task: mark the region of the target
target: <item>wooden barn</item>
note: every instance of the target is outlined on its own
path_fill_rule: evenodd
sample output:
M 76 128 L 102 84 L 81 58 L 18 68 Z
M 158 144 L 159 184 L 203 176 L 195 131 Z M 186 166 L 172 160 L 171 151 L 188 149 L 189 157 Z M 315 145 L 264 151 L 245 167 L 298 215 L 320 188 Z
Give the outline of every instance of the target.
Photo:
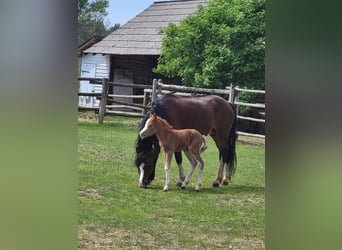
M 163 36 L 160 33 L 160 28 L 165 28 L 171 23 L 177 24 L 182 20 L 197 10 L 198 5 L 207 5 L 207 0 L 180 0 L 176 1 L 156 1 L 146 9 L 128 22 L 105 37 L 100 41 L 87 48 L 82 51 L 81 77 L 109 78 L 110 82 L 142 84 L 152 84 L 153 78 L 161 78 L 166 81 L 173 83 L 181 83 L 176 79 L 167 79 L 163 76 L 157 75 L 152 71 L 157 64 L 157 60 L 161 52 L 161 48 Z M 142 90 L 120 87 L 114 87 L 109 93 L 117 93 L 129 95 L 136 94 L 141 94 Z M 80 87 L 85 91 L 86 82 L 81 82 Z M 98 92 L 98 90 L 90 90 L 90 92 Z M 124 101 L 133 102 L 129 99 Z

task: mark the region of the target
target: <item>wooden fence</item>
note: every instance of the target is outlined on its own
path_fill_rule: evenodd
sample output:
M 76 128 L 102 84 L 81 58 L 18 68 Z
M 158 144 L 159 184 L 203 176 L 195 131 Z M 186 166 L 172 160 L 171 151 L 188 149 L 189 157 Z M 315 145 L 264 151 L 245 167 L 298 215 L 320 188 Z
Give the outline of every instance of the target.
M 260 109 L 264 111 L 265 109 L 265 103 L 247 103 L 239 101 L 239 93 L 244 92 L 255 94 L 261 94 L 265 95 L 265 90 L 250 90 L 231 86 L 224 89 L 211 89 L 190 87 L 166 84 L 159 80 L 153 79 L 153 85 L 117 83 L 109 82 L 108 79 L 86 78 L 79 78 L 78 80 L 88 81 L 92 84 L 102 84 L 102 93 L 78 93 L 78 96 L 86 96 L 93 97 L 100 100 L 99 107 L 78 106 L 78 110 L 93 110 L 98 114 L 97 119 L 98 123 L 103 123 L 105 115 L 111 115 L 137 117 L 143 117 L 151 107 L 152 102 L 161 94 L 171 93 L 179 95 L 188 96 L 211 94 L 219 95 L 225 97 L 230 102 L 234 104 L 238 107 L 243 106 L 251 107 Z M 116 86 L 138 89 L 143 89 L 143 95 L 131 95 L 109 94 L 109 87 Z M 238 114 L 237 116 L 239 120 L 246 120 L 261 123 L 265 123 L 265 119 L 242 116 Z M 142 104 L 125 102 L 116 100 L 122 98 L 142 99 Z M 238 131 L 238 134 L 251 136 L 265 138 L 265 135 L 247 133 Z M 259 112 L 260 114 L 265 115 L 265 112 Z

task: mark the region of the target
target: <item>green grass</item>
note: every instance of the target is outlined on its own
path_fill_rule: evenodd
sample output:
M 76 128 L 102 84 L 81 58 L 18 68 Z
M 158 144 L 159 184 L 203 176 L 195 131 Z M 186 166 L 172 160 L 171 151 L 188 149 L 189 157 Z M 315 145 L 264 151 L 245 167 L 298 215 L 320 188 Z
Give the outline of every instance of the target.
M 205 165 L 201 192 L 195 192 L 194 188 L 197 178 L 197 170 L 190 183 L 185 190 L 179 189 L 175 184 L 178 177 L 178 169 L 174 159 L 172 163 L 172 184 L 169 192 L 163 192 L 164 179 L 163 156 L 160 155 L 156 172 L 156 177 L 146 190 L 138 187 L 138 173 L 134 163 L 134 148 L 138 129 L 136 125 L 139 120 L 131 118 L 127 120 L 122 118 L 117 122 L 112 122 L 101 125 L 83 122 L 79 123 L 79 156 L 80 160 L 79 169 L 79 249 L 241 249 L 264 249 L 264 231 L 265 215 L 264 192 L 265 182 L 264 147 L 237 143 L 237 151 L 238 163 L 236 173 L 230 185 L 212 189 L 211 184 L 216 175 L 218 163 L 217 149 L 210 138 L 209 147 L 203 154 Z M 185 160 L 184 165 L 187 172 L 189 165 Z

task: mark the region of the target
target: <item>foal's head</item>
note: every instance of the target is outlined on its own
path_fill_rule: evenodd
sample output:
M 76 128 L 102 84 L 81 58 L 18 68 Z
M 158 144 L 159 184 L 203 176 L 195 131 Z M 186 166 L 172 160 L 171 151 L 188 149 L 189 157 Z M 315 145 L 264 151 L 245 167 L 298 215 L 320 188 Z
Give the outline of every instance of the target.
M 159 119 L 155 113 L 151 113 L 148 119 L 145 124 L 144 128 L 140 131 L 139 136 L 140 134 L 141 139 L 143 139 L 147 137 L 151 136 L 156 133 L 157 127 L 156 128 L 157 123 L 157 119 Z

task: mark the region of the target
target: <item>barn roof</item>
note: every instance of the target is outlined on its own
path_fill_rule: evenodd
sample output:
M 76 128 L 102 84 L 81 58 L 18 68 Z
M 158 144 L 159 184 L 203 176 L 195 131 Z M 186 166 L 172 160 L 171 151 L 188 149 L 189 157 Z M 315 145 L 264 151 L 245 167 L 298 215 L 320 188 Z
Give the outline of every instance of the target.
M 198 5 L 206 5 L 208 0 L 179 0 L 177 1 L 156 1 L 146 9 L 128 22 L 112 32 L 100 41 L 84 51 L 84 53 L 98 53 L 105 54 L 128 55 L 159 55 L 161 51 L 161 47 L 163 35 L 159 34 L 161 28 L 165 28 L 171 23 L 177 24 L 188 16 L 196 11 Z

